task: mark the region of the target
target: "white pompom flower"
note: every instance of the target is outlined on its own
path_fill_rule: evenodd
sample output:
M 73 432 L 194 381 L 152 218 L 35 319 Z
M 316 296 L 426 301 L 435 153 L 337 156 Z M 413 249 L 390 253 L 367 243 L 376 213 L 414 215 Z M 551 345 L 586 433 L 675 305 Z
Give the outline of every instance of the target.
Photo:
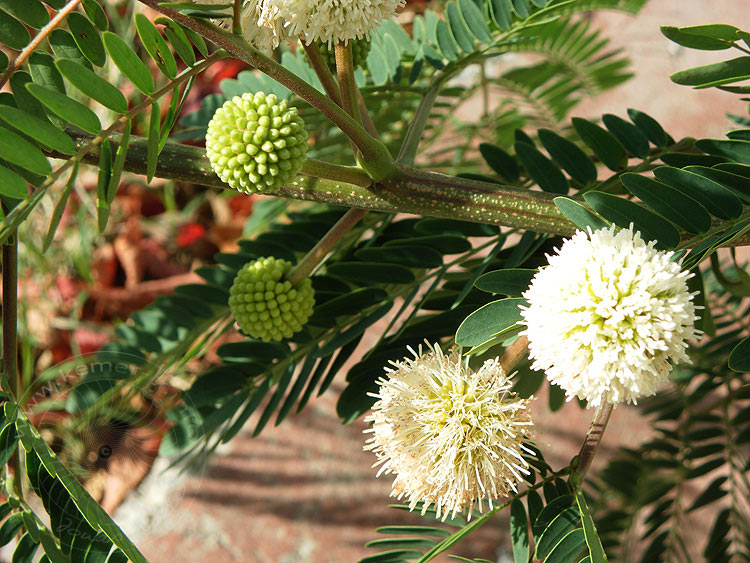
M 346 43 L 351 40 L 365 38 L 384 20 L 392 17 L 398 8 L 405 4 L 405 0 L 259 0 L 262 4 L 262 12 L 282 21 L 289 36 L 300 36 L 309 44 L 315 41 L 321 41 L 330 45 L 340 42 Z
M 529 465 L 522 455 L 534 453 L 522 444 L 531 438 L 533 429 L 527 403 L 510 392 L 511 384 L 496 358 L 488 361 L 477 371 L 472 370 L 456 349 L 446 357 L 437 345 L 429 346 L 428 352 L 410 350 L 415 358 L 392 363 L 395 369 L 387 368 L 388 376 L 379 380 L 380 389 L 372 413 L 364 419 L 373 424 L 365 433 L 373 433 L 364 448 L 377 454 L 378 475 L 395 473 L 391 496 L 407 497 L 412 510 L 422 501 L 422 515 L 433 504 L 438 518 L 446 519 L 467 508 L 469 518 L 476 503 L 481 513 L 484 500 L 492 508 L 494 500 L 508 495 L 529 471 Z
M 562 245 L 556 255 L 548 256 L 549 264 L 537 273 L 523 296 L 529 303 L 522 313 L 533 369 L 545 371 L 550 382 L 561 387 L 569 400 L 575 397 L 588 401 L 588 406 L 597 407 L 603 403 L 636 402 L 639 397 L 652 395 L 666 381 L 674 363 L 689 361 L 686 342 L 701 334 L 693 327 L 697 314 L 686 282 L 692 276 L 673 260 L 673 252 L 656 251 L 653 242 L 646 243 L 632 226 L 618 231 L 614 226 L 587 233 L 579 231 Z

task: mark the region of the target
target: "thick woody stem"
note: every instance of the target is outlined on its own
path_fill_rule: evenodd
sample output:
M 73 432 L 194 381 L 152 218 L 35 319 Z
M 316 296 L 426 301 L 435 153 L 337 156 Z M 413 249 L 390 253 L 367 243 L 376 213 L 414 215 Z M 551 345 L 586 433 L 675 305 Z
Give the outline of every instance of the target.
M 527 354 L 529 342 L 527 336 L 520 336 L 515 342 L 508 347 L 500 360 L 501 367 L 505 374 L 510 373 L 520 360 Z
M 3 376 L 8 385 L 8 389 L 15 397 L 19 397 L 22 391 L 19 376 L 17 359 L 18 355 L 17 330 L 17 314 L 18 310 L 17 289 L 17 231 L 2 247 L 2 346 L 3 356 L 2 360 Z
M 442 217 L 527 229 L 541 232 L 571 236 L 577 228 L 558 211 L 553 201 L 555 195 L 483 182 L 400 167 L 399 174 L 394 178 L 365 187 L 335 179 L 299 178 L 280 188 L 274 195 L 317 202 L 376 211 L 410 213 L 427 216 Z M 229 189 L 212 170 L 203 148 L 184 145 L 166 144 L 157 163 L 156 177 L 192 182 L 203 185 Z M 147 138 L 131 137 L 124 170 L 145 174 L 147 158 Z M 69 134 L 80 144 L 87 144 L 90 135 L 70 130 Z M 82 161 L 97 164 L 99 158 L 97 149 L 86 156 Z M 114 151 L 119 143 L 119 138 L 115 136 L 110 140 Z
M 397 175 L 387 180 L 373 183 L 366 187 L 344 181 L 337 175 L 330 180 L 315 178 L 299 178 L 278 189 L 272 195 L 335 205 L 392 213 L 408 213 L 425 216 L 448 218 L 503 226 L 569 237 L 578 230 L 554 205 L 555 194 L 494 184 L 399 166 Z M 167 143 L 159 156 L 155 176 L 225 189 L 230 189 L 212 170 L 203 148 Z M 147 138 L 131 137 L 124 170 L 145 175 L 147 158 Z M 81 146 L 88 144 L 92 135 L 69 129 L 68 134 Z M 80 161 L 97 165 L 99 158 L 97 145 Z M 729 246 L 744 246 L 750 243 L 750 235 L 743 235 L 730 241 Z M 684 234 L 685 247 L 692 247 L 698 242 L 692 235 Z M 114 151 L 119 144 L 119 135 L 113 135 L 110 139 Z M 579 195 L 569 196 L 586 208 L 586 203 Z M 723 228 L 728 229 L 735 225 L 734 221 L 724 223 Z M 70 158 L 65 155 L 52 153 L 55 158 Z M 722 225 L 716 225 L 717 232 L 721 232 Z M 351 172 L 357 168 L 344 167 Z

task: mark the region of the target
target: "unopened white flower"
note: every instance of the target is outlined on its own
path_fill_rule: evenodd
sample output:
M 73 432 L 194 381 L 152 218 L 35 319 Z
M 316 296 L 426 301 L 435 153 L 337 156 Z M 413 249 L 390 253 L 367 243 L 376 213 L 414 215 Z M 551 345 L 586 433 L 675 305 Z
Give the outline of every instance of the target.
M 633 228 L 618 230 L 613 226 L 588 233 L 579 232 L 565 242 L 555 255 L 547 257 L 550 263 L 535 275 L 529 288 L 523 295 L 530 305 L 522 311 L 533 369 L 544 370 L 549 380 L 564 389 L 569 400 L 576 396 L 587 401 L 592 408 L 603 403 L 634 402 L 640 397 L 652 395 L 667 378 L 673 363 L 688 361 L 686 341 L 700 334 L 694 329 L 695 309 L 686 281 L 692 274 L 682 270 L 680 264 L 672 259 L 674 253 L 655 250 L 653 241 L 647 244 Z
M 365 420 L 373 423 L 365 449 L 374 451 L 378 458 L 379 473 L 395 473 L 391 496 L 408 497 L 410 509 L 414 509 L 419 501 L 423 501 L 422 514 L 432 505 L 443 520 L 467 508 L 469 516 L 476 502 L 481 512 L 484 499 L 492 508 L 492 501 L 514 491 L 523 474 L 529 474 L 528 463 L 522 456 L 524 452 L 533 453 L 521 444 L 530 437 L 534 429 L 527 408 L 528 400 L 519 399 L 509 391 L 511 384 L 496 359 L 487 361 L 478 371 L 473 371 L 455 350 L 446 357 L 436 344 L 426 353 L 411 351 L 415 358 L 392 363 L 395 369 L 385 368 L 389 375 L 379 380 L 380 389 L 372 412 Z
M 391 18 L 399 7 L 404 5 L 405 0 L 260 0 L 263 5 L 263 10 L 282 20 L 289 34 L 302 36 L 308 44 L 318 40 L 330 44 L 369 37 L 371 31 L 375 29 L 382 20 Z

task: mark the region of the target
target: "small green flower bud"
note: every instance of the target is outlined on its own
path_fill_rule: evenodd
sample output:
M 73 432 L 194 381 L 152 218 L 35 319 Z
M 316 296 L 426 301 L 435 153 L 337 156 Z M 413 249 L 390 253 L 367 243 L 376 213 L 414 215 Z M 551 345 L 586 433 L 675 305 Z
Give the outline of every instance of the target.
M 252 337 L 265 341 L 280 341 L 291 336 L 302 328 L 312 314 L 315 302 L 311 279 L 305 279 L 294 287 L 283 279 L 293 265 L 288 261 L 271 257 L 265 257 L 244 265 L 237 275 L 230 290 L 229 306 L 241 330 Z
M 289 106 L 286 100 L 278 100 L 275 95 L 259 94 L 246 93 L 228 100 L 215 113 L 208 126 L 206 138 L 206 152 L 212 168 L 221 179 L 235 189 L 248 194 L 272 192 L 294 179 L 304 163 L 307 147 L 307 133 L 304 128 L 304 123 L 297 113 L 297 109 Z M 273 168 L 265 163 L 274 163 Z

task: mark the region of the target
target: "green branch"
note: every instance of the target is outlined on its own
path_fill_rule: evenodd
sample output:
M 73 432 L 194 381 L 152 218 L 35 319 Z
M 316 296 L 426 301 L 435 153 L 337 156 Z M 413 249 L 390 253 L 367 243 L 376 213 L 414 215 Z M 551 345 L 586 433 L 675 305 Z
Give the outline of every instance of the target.
M 463 67 L 456 64 L 450 64 L 437 75 L 425 91 L 414 116 L 409 125 L 397 157 L 397 162 L 406 165 L 413 165 L 416 157 L 419 145 L 433 107 L 442 87 Z M 479 55 L 475 54 L 467 58 L 467 61 L 471 61 Z
M 425 216 L 448 218 L 509 227 L 563 236 L 572 236 L 578 229 L 554 205 L 555 194 L 478 181 L 400 166 L 396 175 L 384 181 L 372 183 L 365 181 L 364 174 L 355 167 L 338 166 L 310 159 L 303 169 L 303 174 L 317 177 L 301 177 L 271 194 L 295 199 L 390 213 L 408 213 Z M 195 183 L 206 186 L 231 189 L 213 173 L 203 148 L 167 143 L 157 162 L 156 177 Z M 125 167 L 126 171 L 145 175 L 147 143 L 145 137 L 131 137 Z M 750 236 L 743 235 L 731 241 L 728 246 L 742 246 L 750 243 Z M 98 165 L 98 148 L 86 155 L 82 162 Z M 85 145 L 90 135 L 67 131 L 77 142 Z M 691 247 L 701 241 L 683 232 L 686 245 Z M 580 195 L 568 197 L 590 209 Z M 114 151 L 119 145 L 119 136 L 110 137 Z M 728 221 L 723 223 L 723 229 L 731 228 L 736 222 Z M 58 159 L 66 155 L 53 154 Z
M 407 165 L 412 165 L 415 160 L 419 144 L 430 114 L 439 93 L 439 87 L 432 86 L 428 89 L 422 98 L 413 118 L 409 126 L 401 146 L 397 159 L 398 162 Z
M 327 63 L 323 58 L 317 44 L 313 43 L 307 43 L 301 36 L 300 42 L 310 62 L 312 67 L 319 79 L 326 93 L 338 106 L 342 106 L 341 95 L 338 85 Z
M 334 180 L 301 177 L 270 195 L 384 212 L 399 212 L 493 224 L 567 236 L 574 234 L 577 228 L 555 207 L 553 199 L 556 195 L 449 176 L 399 166 L 397 174 L 393 177 L 366 187 L 340 179 Z M 160 155 L 155 173 L 157 177 L 228 189 L 212 170 L 203 148 L 167 143 Z M 147 156 L 147 138 L 131 136 L 124 170 L 145 175 Z M 96 165 L 98 161 L 98 149 L 86 155 L 84 162 Z M 305 167 L 316 166 L 327 168 L 332 176 L 338 168 L 326 164 L 309 162 Z M 110 139 L 114 151 L 119 144 L 118 136 Z M 74 135 L 78 142 L 85 142 L 87 134 Z M 347 174 L 356 173 L 357 168 L 341 167 Z

